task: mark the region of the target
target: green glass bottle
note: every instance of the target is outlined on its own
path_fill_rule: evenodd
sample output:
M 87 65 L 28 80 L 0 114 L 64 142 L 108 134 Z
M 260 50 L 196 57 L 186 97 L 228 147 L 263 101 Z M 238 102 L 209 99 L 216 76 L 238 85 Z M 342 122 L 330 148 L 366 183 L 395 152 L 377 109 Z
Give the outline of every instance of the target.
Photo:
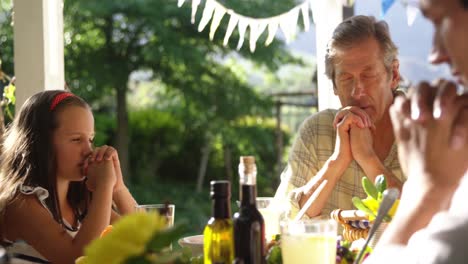
M 204 230 L 204 264 L 232 264 L 234 257 L 234 248 L 233 225 L 231 217 L 230 202 L 231 193 L 229 181 L 211 181 L 211 189 L 210 194 L 212 201 L 212 216 L 209 220 Z

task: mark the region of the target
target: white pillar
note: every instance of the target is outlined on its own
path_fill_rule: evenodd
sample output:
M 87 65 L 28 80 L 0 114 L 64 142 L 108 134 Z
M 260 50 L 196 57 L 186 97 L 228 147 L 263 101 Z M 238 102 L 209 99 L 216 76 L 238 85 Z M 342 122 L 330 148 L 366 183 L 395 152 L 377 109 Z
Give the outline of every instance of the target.
M 19 109 L 28 97 L 42 90 L 55 89 L 64 89 L 64 55 L 63 32 L 63 0 L 14 0 L 14 62 L 16 81 L 16 108 Z
M 332 83 L 325 74 L 325 65 L 324 61 L 326 50 L 326 46 L 331 37 L 333 32 L 336 27 L 343 19 L 343 8 L 339 1 L 333 0 L 318 0 L 312 1 L 313 17 L 316 29 L 316 39 L 318 86 L 318 105 L 319 111 L 329 108 L 339 108 L 341 105 L 337 96 L 334 95 Z

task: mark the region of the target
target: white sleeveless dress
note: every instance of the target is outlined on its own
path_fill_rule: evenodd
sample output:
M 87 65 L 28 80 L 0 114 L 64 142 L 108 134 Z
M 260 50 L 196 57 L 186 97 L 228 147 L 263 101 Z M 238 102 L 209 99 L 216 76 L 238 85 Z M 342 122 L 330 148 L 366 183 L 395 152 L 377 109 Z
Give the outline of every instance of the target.
M 13 258 L 12 262 L 20 264 L 41 263 L 51 263 L 30 245 L 23 241 L 17 241 L 13 242 L 9 241 L 5 241 L 7 251 Z M 20 189 L 21 193 L 25 195 L 35 195 L 43 206 L 51 213 L 45 202 L 49 196 L 49 192 L 45 189 L 41 187 L 32 187 L 23 185 Z M 64 218 L 64 225 L 66 225 L 66 229 L 67 233 L 74 237 L 78 231 L 81 223 L 78 223 L 78 230 L 73 230 L 70 225 Z

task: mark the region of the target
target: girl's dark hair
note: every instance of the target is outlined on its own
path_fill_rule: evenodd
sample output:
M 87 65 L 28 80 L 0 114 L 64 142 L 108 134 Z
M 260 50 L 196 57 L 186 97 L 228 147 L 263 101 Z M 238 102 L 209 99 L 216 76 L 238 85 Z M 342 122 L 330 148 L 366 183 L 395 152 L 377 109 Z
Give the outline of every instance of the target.
M 56 181 L 56 157 L 53 150 L 52 137 L 54 130 L 59 126 L 57 115 L 67 107 L 72 105 L 90 109 L 89 105 L 79 97 L 74 95 L 63 98 L 51 111 L 51 104 L 58 95 L 69 92 L 62 90 L 49 90 L 35 94 L 26 101 L 5 134 L 0 157 L 0 211 L 4 211 L 5 206 L 19 196 L 19 189 L 22 184 L 29 186 L 45 188 L 49 192 L 49 196 L 46 200 L 46 204 L 56 221 L 63 225 L 63 220 L 58 200 Z M 83 182 L 71 182 L 67 198 L 79 220 L 84 216 L 89 200 L 90 194 Z
M 468 0 L 461 0 L 462 6 L 463 4 L 464 9 L 468 9 Z

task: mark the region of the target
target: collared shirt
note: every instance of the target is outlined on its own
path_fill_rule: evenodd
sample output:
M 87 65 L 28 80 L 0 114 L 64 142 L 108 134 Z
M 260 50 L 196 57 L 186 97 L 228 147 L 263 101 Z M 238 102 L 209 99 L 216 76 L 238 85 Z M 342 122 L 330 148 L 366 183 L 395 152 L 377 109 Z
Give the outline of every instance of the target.
M 280 202 L 289 203 L 289 217 L 294 217 L 300 210 L 298 202 L 301 192 L 297 189 L 303 186 L 314 177 L 332 155 L 334 151 L 336 138 L 336 130 L 333 126 L 333 121 L 338 110 L 327 109 L 311 116 L 302 123 L 290 153 L 288 164 L 281 176 L 281 183 L 276 192 L 275 199 Z M 331 211 L 338 208 L 343 209 L 355 209 L 352 204 L 352 197 L 356 196 L 364 199 L 367 196 L 362 188 L 361 182 L 362 178 L 365 174 L 361 167 L 353 160 L 339 180 L 333 190 L 321 213 L 328 216 Z M 383 162 L 384 166 L 400 180 L 403 182 L 407 179 L 402 172 L 398 158 L 396 142 L 394 143 L 388 155 Z
M 452 199 L 449 210 L 437 213 L 432 219 L 427 227 L 413 234 L 407 245 L 389 244 L 385 244 L 377 247 L 376 249 L 365 262 L 367 264 L 372 264 L 376 263 L 380 264 L 391 263 L 414 264 L 464 264 L 468 262 L 468 252 L 467 248 L 468 240 L 468 207 L 466 202 L 468 199 L 468 173 L 466 173 L 455 193 Z

